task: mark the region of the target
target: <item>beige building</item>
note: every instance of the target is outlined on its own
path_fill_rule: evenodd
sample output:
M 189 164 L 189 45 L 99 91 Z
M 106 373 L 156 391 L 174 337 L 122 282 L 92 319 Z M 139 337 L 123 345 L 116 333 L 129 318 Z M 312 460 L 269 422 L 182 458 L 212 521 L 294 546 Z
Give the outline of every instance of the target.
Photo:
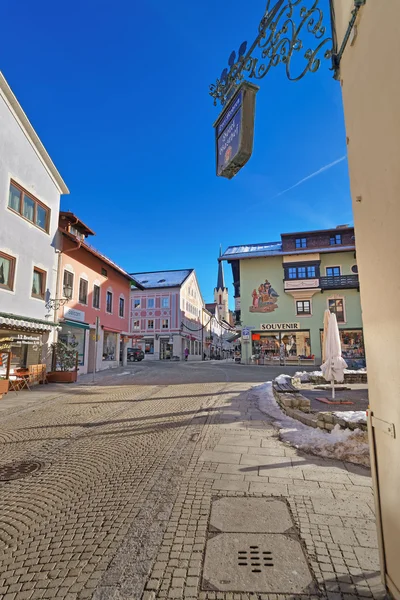
M 346 125 L 350 176 L 357 246 L 357 259 L 359 272 L 372 420 L 370 429 L 374 462 L 375 490 L 382 575 L 387 588 L 395 599 L 400 599 L 400 428 L 400 407 L 398 374 L 400 370 L 400 295 L 398 234 L 400 219 L 400 83 L 398 60 L 400 53 L 400 0 L 367 0 L 360 10 L 341 61 L 340 70 Z M 353 0 L 334 0 L 337 36 L 339 48 L 345 35 L 355 4 Z

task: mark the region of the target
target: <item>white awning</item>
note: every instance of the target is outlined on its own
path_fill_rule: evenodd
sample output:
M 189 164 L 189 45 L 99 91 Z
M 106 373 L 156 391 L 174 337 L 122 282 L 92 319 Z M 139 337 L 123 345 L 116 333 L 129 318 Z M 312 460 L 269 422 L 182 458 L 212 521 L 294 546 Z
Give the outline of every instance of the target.
M 10 317 L 0 316 L 0 326 L 7 326 L 11 328 L 22 329 L 26 331 L 50 331 L 59 325 L 52 323 L 44 323 L 40 321 L 31 320 L 27 320 L 16 318 Z

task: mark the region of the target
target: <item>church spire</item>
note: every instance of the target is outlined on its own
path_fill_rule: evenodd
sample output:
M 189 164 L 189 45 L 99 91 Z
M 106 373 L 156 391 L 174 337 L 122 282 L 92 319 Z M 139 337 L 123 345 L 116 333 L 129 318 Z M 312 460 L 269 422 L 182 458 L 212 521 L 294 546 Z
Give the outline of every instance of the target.
M 222 249 L 220 245 L 219 259 L 218 272 L 217 284 L 216 288 L 217 290 L 221 289 L 225 289 L 224 273 L 223 268 L 223 264 L 221 260 L 220 259 L 222 255 Z

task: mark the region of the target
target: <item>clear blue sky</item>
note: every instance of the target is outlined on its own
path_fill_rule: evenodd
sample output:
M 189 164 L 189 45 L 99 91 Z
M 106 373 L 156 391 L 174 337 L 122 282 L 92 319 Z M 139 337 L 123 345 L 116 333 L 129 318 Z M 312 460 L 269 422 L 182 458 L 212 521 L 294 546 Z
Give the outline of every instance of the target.
M 279 239 L 279 233 L 304 229 L 321 228 L 352 222 L 346 159 L 280 196 L 276 195 L 346 154 L 345 137 L 340 85 L 333 80 L 327 61 L 317 74 L 309 74 L 297 84 L 287 80 L 282 66 L 273 69 L 261 83 L 257 99 L 254 153 L 246 167 L 231 181 L 215 177 L 213 123 L 219 112 L 208 95 L 208 88 L 226 65 L 229 53 L 245 39 L 253 41 L 266 0 L 233 0 L 190 2 L 181 0 L 133 2 L 129 0 L 71 0 L 59 3 L 52 0 L 3 0 L 3 30 L 0 39 L 1 69 L 70 189 L 71 195 L 62 199 L 62 208 L 76 212 L 97 234 L 90 242 L 129 271 L 138 271 L 195 267 L 206 302 L 211 300 L 216 281 L 219 246 Z M 231 282 L 230 267 L 225 266 L 226 279 Z

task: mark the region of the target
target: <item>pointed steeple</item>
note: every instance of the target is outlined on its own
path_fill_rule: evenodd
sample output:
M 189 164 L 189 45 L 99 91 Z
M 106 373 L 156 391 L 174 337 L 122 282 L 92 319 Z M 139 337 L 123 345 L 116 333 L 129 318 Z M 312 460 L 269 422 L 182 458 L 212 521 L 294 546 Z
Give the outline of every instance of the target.
M 224 274 L 223 268 L 223 264 L 221 260 L 219 260 L 218 270 L 218 274 L 216 290 L 222 289 L 223 290 L 225 289 Z M 222 247 L 220 246 L 219 258 L 221 258 L 222 254 Z

